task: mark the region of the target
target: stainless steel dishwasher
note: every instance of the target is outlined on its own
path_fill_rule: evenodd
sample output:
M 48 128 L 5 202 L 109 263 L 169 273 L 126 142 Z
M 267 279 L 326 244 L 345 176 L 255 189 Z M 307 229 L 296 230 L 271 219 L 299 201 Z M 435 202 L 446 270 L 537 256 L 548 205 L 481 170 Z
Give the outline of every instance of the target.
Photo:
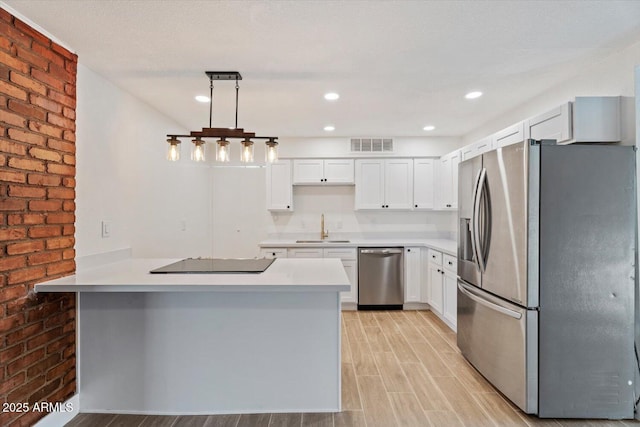
M 404 301 L 404 289 L 403 248 L 395 247 L 391 248 L 359 248 L 358 261 L 358 309 L 401 309 Z

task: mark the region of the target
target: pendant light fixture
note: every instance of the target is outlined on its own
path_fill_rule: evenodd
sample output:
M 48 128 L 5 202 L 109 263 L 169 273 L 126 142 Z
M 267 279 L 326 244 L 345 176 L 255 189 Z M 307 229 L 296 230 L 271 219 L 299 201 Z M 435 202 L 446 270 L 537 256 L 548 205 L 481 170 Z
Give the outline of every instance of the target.
M 167 159 L 171 161 L 176 161 L 180 159 L 180 138 L 192 138 L 191 160 L 201 162 L 206 161 L 205 139 L 216 138 L 216 162 L 230 162 L 230 139 L 241 139 L 242 148 L 240 160 L 244 163 L 254 162 L 254 140 L 261 139 L 266 140 L 265 158 L 266 162 L 274 162 L 278 160 L 277 149 L 277 137 L 265 137 L 257 136 L 252 132 L 246 132 L 241 128 L 237 128 L 238 120 L 239 81 L 243 78 L 238 71 L 227 72 L 211 71 L 204 72 L 208 76 L 210 83 L 210 96 L 209 127 L 196 131 L 190 131 L 189 135 L 168 134 L 167 139 L 168 146 Z M 212 128 L 213 110 L 213 98 L 214 80 L 235 80 L 236 97 L 235 102 L 235 128 Z

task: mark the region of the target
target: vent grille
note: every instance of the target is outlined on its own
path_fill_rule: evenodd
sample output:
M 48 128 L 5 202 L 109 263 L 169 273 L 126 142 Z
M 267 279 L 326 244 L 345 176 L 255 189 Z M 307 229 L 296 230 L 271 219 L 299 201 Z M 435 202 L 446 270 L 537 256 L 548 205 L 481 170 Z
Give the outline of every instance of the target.
M 350 141 L 351 148 L 351 152 L 358 153 L 389 153 L 393 152 L 393 139 L 389 138 L 352 138 Z

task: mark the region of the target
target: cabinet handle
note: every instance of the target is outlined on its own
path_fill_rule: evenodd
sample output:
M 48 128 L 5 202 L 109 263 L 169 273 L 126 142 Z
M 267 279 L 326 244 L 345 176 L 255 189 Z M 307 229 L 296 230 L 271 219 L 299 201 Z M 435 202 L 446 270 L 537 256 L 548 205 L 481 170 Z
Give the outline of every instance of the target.
M 444 271 L 440 271 L 442 272 L 440 273 L 444 275 L 446 273 Z
M 450 265 L 452 265 L 454 264 L 450 261 L 448 261 L 449 266 Z
M 419 205 L 415 204 L 415 208 L 418 208 L 418 206 Z
M 410 250 L 412 249 L 407 249 L 408 252 L 412 251 Z
M 273 251 L 272 256 L 275 256 L 277 254 L 274 252 Z
M 437 269 L 437 272 L 439 273 L 442 271 L 439 269 Z
M 287 205 L 287 209 L 291 208 L 290 207 L 290 205 Z

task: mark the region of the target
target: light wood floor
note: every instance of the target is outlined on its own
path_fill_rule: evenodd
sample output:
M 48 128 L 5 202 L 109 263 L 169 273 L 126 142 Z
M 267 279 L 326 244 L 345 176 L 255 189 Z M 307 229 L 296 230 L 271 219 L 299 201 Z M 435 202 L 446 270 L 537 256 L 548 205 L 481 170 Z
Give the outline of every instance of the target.
M 156 426 L 177 427 L 181 426 L 198 427 L 227 426 L 231 427 L 262 426 L 372 427 L 413 426 L 455 427 L 508 426 L 611 426 L 640 425 L 632 421 L 558 420 L 543 420 L 524 414 L 507 401 L 466 362 L 457 349 L 455 334 L 430 311 L 361 311 L 342 313 L 342 412 L 333 414 L 267 414 L 171 417 L 92 414 L 81 414 L 68 423 L 68 427 L 145 427 Z

